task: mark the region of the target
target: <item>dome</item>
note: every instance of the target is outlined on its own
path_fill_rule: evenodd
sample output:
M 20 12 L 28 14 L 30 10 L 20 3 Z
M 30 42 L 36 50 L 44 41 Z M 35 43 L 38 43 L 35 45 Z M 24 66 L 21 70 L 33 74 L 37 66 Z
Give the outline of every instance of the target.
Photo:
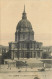
M 32 25 L 31 25 L 30 21 L 28 21 L 25 10 L 25 6 L 24 8 L 24 11 L 22 15 L 22 19 L 18 22 L 16 30 L 20 30 L 21 28 L 25 28 L 32 29 Z
M 17 30 L 21 28 L 27 28 L 31 29 L 32 27 L 31 23 L 26 19 L 21 19 L 23 20 L 20 20 L 17 26 Z
M 24 11 L 22 15 L 22 19 L 18 22 L 16 29 L 15 36 L 15 41 L 21 41 L 30 40 L 34 40 L 34 32 L 32 26 L 30 22 L 27 18 L 25 10 L 25 5 L 24 7 Z

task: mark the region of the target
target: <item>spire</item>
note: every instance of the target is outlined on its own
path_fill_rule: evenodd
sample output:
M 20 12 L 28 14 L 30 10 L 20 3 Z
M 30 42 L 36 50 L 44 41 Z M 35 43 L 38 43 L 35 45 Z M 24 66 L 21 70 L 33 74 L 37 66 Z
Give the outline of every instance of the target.
M 25 12 L 25 4 L 24 6 L 24 14 Z
M 25 9 L 25 4 L 24 6 L 24 10 L 22 15 L 22 19 L 27 19 Z

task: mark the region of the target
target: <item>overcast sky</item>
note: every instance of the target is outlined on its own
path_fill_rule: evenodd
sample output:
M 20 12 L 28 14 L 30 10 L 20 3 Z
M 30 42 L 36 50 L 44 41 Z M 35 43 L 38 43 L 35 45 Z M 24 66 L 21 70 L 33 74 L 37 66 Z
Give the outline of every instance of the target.
M 1 28 L 0 31 L 1 32 L 0 35 L 0 44 L 2 45 L 6 45 L 4 46 L 8 45 L 8 43 L 15 40 L 15 36 L 16 26 L 18 23 L 20 19 L 21 21 L 22 13 L 24 8 L 24 4 L 25 4 L 27 16 L 28 20 L 31 22 L 33 29 L 35 33 L 34 38 L 36 41 L 43 42 L 43 45 L 46 46 L 52 45 L 52 0 L 0 0 L 1 6 L 0 4 L 1 11 L 0 9 L 1 13 L 0 11 L 1 15 L 0 28 Z

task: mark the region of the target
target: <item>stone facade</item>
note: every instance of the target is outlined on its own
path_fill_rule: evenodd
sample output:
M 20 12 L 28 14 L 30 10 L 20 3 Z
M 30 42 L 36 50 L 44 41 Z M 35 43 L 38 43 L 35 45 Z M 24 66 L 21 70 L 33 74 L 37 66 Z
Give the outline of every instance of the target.
M 34 33 L 31 23 L 28 21 L 25 10 L 25 6 L 24 8 L 24 11 L 22 15 L 22 18 L 17 25 L 15 35 L 15 42 L 10 42 L 9 44 L 9 48 L 11 55 L 11 59 L 18 58 L 41 58 L 42 54 L 42 43 L 40 42 L 36 42 L 34 39 Z

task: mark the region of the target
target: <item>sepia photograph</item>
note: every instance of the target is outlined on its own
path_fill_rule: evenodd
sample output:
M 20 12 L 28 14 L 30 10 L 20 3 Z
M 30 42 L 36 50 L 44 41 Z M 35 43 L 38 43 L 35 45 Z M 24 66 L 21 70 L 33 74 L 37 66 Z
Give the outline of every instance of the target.
M 0 79 L 52 79 L 52 0 L 0 0 Z

